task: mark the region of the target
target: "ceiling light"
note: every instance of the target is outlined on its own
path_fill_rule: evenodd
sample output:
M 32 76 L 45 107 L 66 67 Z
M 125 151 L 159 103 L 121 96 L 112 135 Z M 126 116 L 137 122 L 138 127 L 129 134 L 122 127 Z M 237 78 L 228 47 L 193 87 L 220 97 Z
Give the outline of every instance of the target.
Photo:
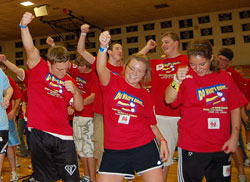
M 34 4 L 35 3 L 33 3 L 29 1 L 25 1 L 25 2 L 20 3 L 21 5 L 26 6 L 30 6 Z

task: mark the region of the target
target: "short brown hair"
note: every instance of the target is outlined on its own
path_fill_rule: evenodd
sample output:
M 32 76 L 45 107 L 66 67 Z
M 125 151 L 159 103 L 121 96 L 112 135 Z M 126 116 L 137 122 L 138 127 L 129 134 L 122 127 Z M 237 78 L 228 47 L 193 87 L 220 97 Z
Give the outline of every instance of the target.
M 68 61 L 70 57 L 68 52 L 66 48 L 62 46 L 53 46 L 55 47 L 51 47 L 48 51 L 47 56 L 47 60 L 52 64 L 56 63 L 57 62 L 66 62 Z
M 175 33 L 171 31 L 167 32 L 166 32 L 161 35 L 161 39 L 168 36 L 174 41 L 176 41 L 180 42 L 180 40 L 178 34 Z
M 109 50 L 113 51 L 113 49 L 114 45 L 118 44 L 122 46 L 123 45 L 119 42 L 117 41 L 113 41 L 115 42 L 110 43 L 108 49 Z
M 89 68 L 90 68 L 93 66 L 81 56 L 78 56 L 75 60 L 75 64 L 79 66 L 85 66 Z

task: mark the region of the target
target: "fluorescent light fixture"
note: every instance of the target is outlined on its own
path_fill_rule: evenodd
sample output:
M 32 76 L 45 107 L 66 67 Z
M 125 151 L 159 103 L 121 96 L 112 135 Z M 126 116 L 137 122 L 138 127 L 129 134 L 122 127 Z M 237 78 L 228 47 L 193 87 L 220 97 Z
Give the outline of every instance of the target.
M 33 3 L 29 1 L 25 1 L 25 2 L 20 3 L 21 5 L 26 6 L 30 6 L 34 4 L 35 3 Z

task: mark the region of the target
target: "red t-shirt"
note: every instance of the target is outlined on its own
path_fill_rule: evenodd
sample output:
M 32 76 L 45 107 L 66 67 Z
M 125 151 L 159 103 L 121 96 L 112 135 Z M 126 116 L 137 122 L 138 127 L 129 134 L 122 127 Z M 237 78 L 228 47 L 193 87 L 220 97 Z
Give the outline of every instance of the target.
M 21 94 L 15 82 L 11 77 L 7 76 L 9 80 L 9 82 L 11 86 L 13 89 L 13 95 L 10 100 L 9 105 L 9 107 L 7 109 L 7 114 L 11 111 L 13 107 L 12 104 L 12 100 L 16 100 L 20 98 L 21 98 L 22 95 Z
M 73 132 L 68 120 L 68 115 L 67 108 L 69 104 L 71 98 L 73 98 L 72 93 L 67 91 L 63 85 L 66 80 L 71 80 L 74 84 L 75 82 L 71 77 L 67 75 L 62 79 L 58 78 L 49 72 L 48 64 L 41 58 L 40 62 L 33 69 L 29 70 L 28 91 L 28 102 L 29 106 L 28 117 L 28 126 L 36 129 L 61 135 L 72 136 Z
M 231 75 L 234 81 L 239 88 L 241 92 L 242 91 L 245 95 L 246 94 L 245 87 L 244 88 L 245 81 L 241 75 L 240 74 L 240 73 L 235 70 L 231 67 L 229 67 L 226 71 Z
M 244 105 L 246 101 L 245 97 L 240 91 L 230 75 L 226 71 L 222 71 L 219 73 L 214 72 L 201 77 L 196 74 L 191 68 L 189 74 L 192 78 L 186 78 L 181 85 L 178 94 L 178 99 L 172 104 L 175 105 L 181 104 L 181 113 L 182 117 L 179 121 L 179 137 L 178 146 L 184 149 L 196 152 L 214 152 L 221 151 L 224 144 L 230 137 L 230 127 L 231 111 Z
M 156 121 L 155 116 L 153 112 L 153 105 L 151 97 L 151 94 L 142 88 L 138 89 L 131 86 L 121 77 L 119 75 L 111 74 L 111 78 L 109 83 L 106 87 L 102 86 L 103 95 L 104 101 L 104 133 L 105 135 L 104 140 L 104 144 L 106 149 L 120 150 L 129 149 L 141 146 L 146 144 L 150 142 L 155 137 L 150 126 L 151 125 L 156 125 Z
M 98 87 L 98 80 L 95 72 L 93 71 L 92 71 L 88 73 L 80 73 L 76 64 L 71 64 L 71 67 L 69 71 L 73 79 L 75 79 L 78 87 L 81 91 L 82 95 L 84 99 L 88 97 L 91 93 L 95 93 L 96 91 L 96 87 Z M 93 117 L 94 113 L 93 112 L 93 103 L 87 105 L 85 105 L 83 110 L 81 111 L 83 112 L 75 112 L 76 115 L 86 117 Z
M 245 88 L 244 90 L 246 91 L 246 94 L 245 95 L 249 102 L 250 102 L 250 79 L 245 79 L 245 86 L 244 84 Z
M 153 60 L 150 61 L 151 65 L 152 73 L 151 87 L 152 86 L 151 90 L 155 104 L 155 111 L 157 115 L 170 116 L 180 116 L 180 107 L 174 108 L 170 105 L 166 104 L 164 98 L 165 91 L 168 86 L 172 81 L 173 78 L 177 71 L 178 67 L 183 66 L 187 66 L 188 64 L 188 60 L 187 56 L 183 55 L 181 55 L 174 58 L 170 58 Z
M 99 114 L 103 115 L 103 98 L 100 87 L 99 79 L 98 79 L 98 83 L 99 87 L 96 89 L 96 93 L 94 103 L 93 109 L 94 111 L 95 112 Z M 121 66 L 116 66 L 118 67 L 111 65 L 108 61 L 107 63 L 107 67 L 112 73 L 116 74 L 121 75 L 121 74 L 123 71 L 123 67 Z M 92 69 L 97 75 L 96 64 L 96 59 L 95 61 L 92 65 Z M 98 75 L 96 76 L 98 77 Z

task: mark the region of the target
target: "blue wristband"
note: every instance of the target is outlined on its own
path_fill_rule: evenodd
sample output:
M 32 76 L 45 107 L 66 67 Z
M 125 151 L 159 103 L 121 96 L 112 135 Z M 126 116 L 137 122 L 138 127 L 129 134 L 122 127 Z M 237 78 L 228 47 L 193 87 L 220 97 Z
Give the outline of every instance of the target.
M 21 23 L 19 26 L 24 29 L 28 27 L 27 26 L 23 26 Z
M 108 47 L 106 48 L 100 47 L 99 50 L 101 52 L 107 52 Z

